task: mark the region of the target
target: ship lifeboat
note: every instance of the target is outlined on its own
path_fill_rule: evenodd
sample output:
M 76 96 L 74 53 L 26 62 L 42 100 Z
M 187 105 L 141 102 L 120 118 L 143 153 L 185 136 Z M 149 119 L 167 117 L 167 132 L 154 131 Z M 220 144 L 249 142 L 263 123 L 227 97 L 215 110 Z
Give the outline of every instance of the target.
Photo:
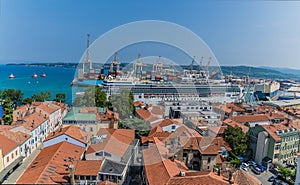
M 40 76 L 42 77 L 46 77 L 46 74 L 44 73 Z
M 12 79 L 16 77 L 12 74 L 10 74 L 9 78 Z
M 38 76 L 35 72 L 32 76 L 32 78 L 37 78 Z

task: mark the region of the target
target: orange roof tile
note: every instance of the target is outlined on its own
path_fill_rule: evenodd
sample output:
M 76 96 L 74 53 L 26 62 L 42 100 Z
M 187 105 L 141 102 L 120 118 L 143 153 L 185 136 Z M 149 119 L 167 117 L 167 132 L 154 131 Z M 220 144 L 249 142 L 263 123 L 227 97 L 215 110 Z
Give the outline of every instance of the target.
M 251 115 L 235 116 L 231 117 L 232 120 L 240 123 L 251 122 L 269 121 L 268 115 L 267 117 L 265 114 L 254 114 L 256 115 Z
M 19 131 L 18 132 L 14 132 L 10 129 L 15 128 L 15 126 L 7 125 L 0 125 L 0 134 L 1 134 L 10 139 L 16 142 L 20 145 L 27 141 L 29 138 L 30 140 L 30 135 Z
M 207 130 L 209 130 L 216 134 L 223 134 L 225 129 L 228 127 L 226 126 L 211 126 L 207 128 L 209 129 Z
M 0 134 L 0 148 L 2 148 L 2 154 L 5 155 L 9 153 L 9 152 L 13 150 L 17 147 L 18 147 L 18 143 L 13 140 L 8 138 L 5 136 Z
M 158 125 L 161 127 L 163 127 L 174 124 L 178 125 L 180 124 L 176 121 L 171 119 L 165 119 Z
M 241 128 L 243 131 L 244 132 L 246 133 L 249 129 L 250 128 L 242 124 L 237 122 L 230 119 L 227 119 L 222 122 L 229 126 L 233 127 L 237 126 Z
M 118 184 L 108 181 L 101 181 L 103 182 L 98 182 L 97 185 L 116 185 Z
M 113 129 L 101 128 L 97 134 L 99 136 L 106 135 L 106 137 L 103 142 L 100 142 L 95 144 L 91 144 L 88 149 L 86 153 L 88 154 L 104 150 L 110 153 L 114 154 L 118 156 L 123 156 L 129 146 L 135 138 L 135 134 L 134 130 L 130 129 Z
M 231 150 L 230 146 L 225 142 L 224 138 L 219 137 L 215 138 L 206 137 L 202 137 L 201 141 L 200 142 L 200 153 L 203 155 L 217 155 L 221 149 L 221 147 L 225 147 L 227 150 Z
M 47 141 L 64 134 L 69 136 L 83 143 L 87 144 L 91 136 L 91 134 L 83 131 L 76 126 L 75 125 L 71 125 L 57 130 L 48 136 L 44 141 Z
M 54 112 L 58 110 L 58 109 L 55 108 L 51 106 L 49 106 L 49 104 L 46 105 L 42 103 L 43 104 L 40 104 L 37 108 L 42 110 L 48 113 L 48 114 L 52 114 Z
M 196 185 L 194 184 L 201 185 L 213 184 L 224 185 L 228 185 L 229 183 L 228 179 L 221 176 L 216 175 L 214 172 L 203 171 L 201 172 L 187 172 L 186 171 L 185 176 L 180 176 L 179 174 L 175 177 L 172 178 L 165 184 L 170 185 Z M 234 183 L 234 185 L 237 185 L 237 183 Z
M 97 176 L 99 172 L 101 167 L 102 161 L 98 160 L 88 160 L 82 161 L 82 160 L 78 162 L 76 166 L 75 175 L 88 176 Z
M 28 167 L 22 175 L 17 182 L 17 184 L 46 184 L 61 183 L 66 181 L 64 175 L 69 174 L 68 166 L 73 164 L 75 161 L 79 160 L 83 153 L 85 148 L 66 142 L 62 142 L 43 149 L 39 154 Z M 63 182 L 57 182 L 61 180 Z
M 137 106 L 143 106 L 144 104 L 140 101 L 136 101 L 132 104 L 136 107 Z
M 262 183 L 262 182 L 252 175 L 249 174 L 243 170 L 237 170 L 233 175 L 234 182 L 240 185 L 261 185 Z
M 149 185 L 159 185 L 166 184 L 170 178 L 178 174 L 182 171 L 187 171 L 175 162 L 171 161 L 172 160 L 162 158 L 158 150 L 157 145 L 153 145 L 147 149 L 143 149 L 142 154 L 143 152 L 143 156 L 145 171 Z

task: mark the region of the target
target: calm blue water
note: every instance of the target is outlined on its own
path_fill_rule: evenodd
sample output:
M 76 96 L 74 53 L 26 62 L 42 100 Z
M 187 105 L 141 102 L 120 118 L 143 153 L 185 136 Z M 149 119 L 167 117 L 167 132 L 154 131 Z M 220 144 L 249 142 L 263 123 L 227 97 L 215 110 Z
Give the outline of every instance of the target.
M 56 93 L 66 93 L 67 99 L 67 103 L 71 104 L 72 100 L 72 86 L 70 86 L 70 82 L 74 79 L 75 69 L 71 68 L 49 67 L 41 67 L 19 66 L 14 66 L 0 65 L 0 90 L 11 88 L 16 89 L 20 89 L 23 93 L 25 97 L 29 97 L 35 93 L 40 93 L 40 91 L 51 91 L 54 99 Z M 16 78 L 12 79 L 7 78 L 12 72 Z M 43 78 L 40 76 L 42 73 L 46 73 L 47 77 Z M 34 78 L 31 77 L 35 73 L 40 77 Z

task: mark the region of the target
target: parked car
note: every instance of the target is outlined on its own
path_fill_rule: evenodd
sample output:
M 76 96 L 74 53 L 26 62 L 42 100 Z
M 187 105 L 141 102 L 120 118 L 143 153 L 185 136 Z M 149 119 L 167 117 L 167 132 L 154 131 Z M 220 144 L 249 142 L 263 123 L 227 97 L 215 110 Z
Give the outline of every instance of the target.
M 250 165 L 250 168 L 255 174 L 260 175 L 261 174 L 261 170 L 259 168 L 252 165 L 251 167 Z
M 281 185 L 281 183 L 284 182 L 278 179 L 275 179 L 272 184 L 273 185 Z
M 249 167 L 249 164 L 245 163 L 242 163 L 242 166 Z
M 261 172 L 264 172 L 265 170 L 265 168 L 263 166 L 259 165 L 255 166 L 260 169 Z
M 257 165 L 255 162 L 250 160 L 249 162 L 248 160 L 249 165 Z
M 241 167 L 239 168 L 245 171 L 245 172 L 249 172 L 249 169 L 246 167 Z
M 269 183 L 270 182 L 272 182 L 277 178 L 275 176 L 272 176 L 268 178 Z

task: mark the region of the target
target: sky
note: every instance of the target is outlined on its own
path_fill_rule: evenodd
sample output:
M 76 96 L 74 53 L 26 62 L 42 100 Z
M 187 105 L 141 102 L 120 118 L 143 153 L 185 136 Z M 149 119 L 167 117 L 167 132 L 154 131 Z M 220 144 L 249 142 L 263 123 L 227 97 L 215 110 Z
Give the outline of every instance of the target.
M 171 0 L 161 1 L 157 0 L 147 1 L 133 0 L 127 1 L 103 0 L 0 0 L 0 63 L 13 63 L 37 61 L 42 62 L 78 62 L 85 51 L 86 45 L 86 34 L 91 33 L 91 41 L 95 40 L 103 34 L 112 29 L 121 25 L 135 21 L 152 20 L 168 21 L 185 27 L 199 36 L 211 49 L 221 65 L 239 65 L 285 67 L 300 69 L 300 2 L 266 1 L 205 1 L 191 0 L 187 1 Z M 132 51 L 138 48 L 135 46 L 122 54 L 123 60 L 130 60 L 138 54 Z M 161 55 L 161 46 L 156 47 L 148 46 L 141 46 L 147 56 L 146 50 L 152 49 L 152 54 Z M 171 49 L 165 47 L 166 51 Z M 179 53 L 178 58 L 182 57 Z

